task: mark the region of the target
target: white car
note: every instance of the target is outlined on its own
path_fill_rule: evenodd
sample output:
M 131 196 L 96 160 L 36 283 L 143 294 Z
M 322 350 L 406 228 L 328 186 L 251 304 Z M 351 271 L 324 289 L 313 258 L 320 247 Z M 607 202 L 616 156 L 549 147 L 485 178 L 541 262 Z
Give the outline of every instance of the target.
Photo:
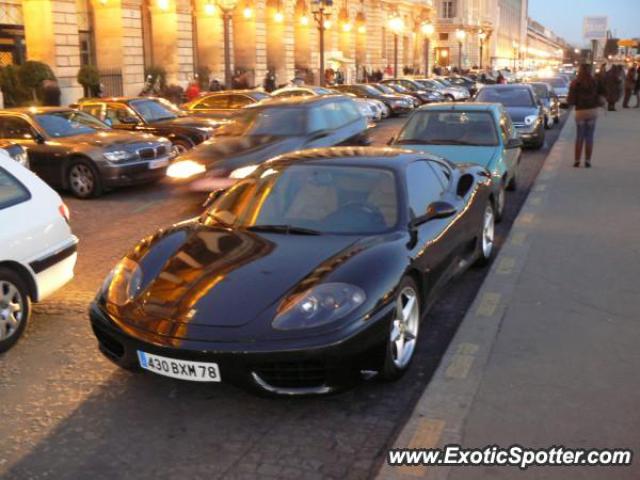
M 57 193 L 31 172 L 12 159 L 4 151 L 0 150 L 0 233 L 0 352 L 8 350 L 18 339 L 24 330 L 31 314 L 31 302 L 41 302 L 72 279 L 77 257 L 77 238 L 72 234 L 69 224 L 69 211 Z

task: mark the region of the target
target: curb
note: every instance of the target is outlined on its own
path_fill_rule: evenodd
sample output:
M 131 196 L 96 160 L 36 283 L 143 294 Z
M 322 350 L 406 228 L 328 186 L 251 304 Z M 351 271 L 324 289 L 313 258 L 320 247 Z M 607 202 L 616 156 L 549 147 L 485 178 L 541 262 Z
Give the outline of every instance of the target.
M 549 186 L 552 182 L 562 161 L 562 156 L 575 130 L 572 111 L 570 112 L 562 131 L 548 155 L 505 241 L 470 308 L 466 314 L 429 384 L 418 401 L 409 420 L 396 439 L 392 448 L 437 448 L 449 444 L 461 444 L 466 419 L 481 382 L 504 316 L 508 309 L 513 292 L 528 257 L 532 236 L 539 222 L 539 212 L 547 199 Z M 390 467 L 386 462 L 386 458 L 376 477 L 379 480 L 403 480 L 421 478 L 432 480 L 447 480 L 451 467 L 403 466 Z

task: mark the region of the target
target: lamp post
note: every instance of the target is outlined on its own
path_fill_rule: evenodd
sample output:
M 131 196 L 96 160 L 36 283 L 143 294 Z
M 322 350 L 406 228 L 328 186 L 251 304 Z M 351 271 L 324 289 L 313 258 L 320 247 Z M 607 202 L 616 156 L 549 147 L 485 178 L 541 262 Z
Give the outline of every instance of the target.
M 480 31 L 478 35 L 479 41 L 479 67 L 481 71 L 483 67 L 483 51 L 484 43 L 487 37 L 487 35 L 485 31 L 481 30 Z
M 325 76 L 325 51 L 324 38 L 326 29 L 330 27 L 329 19 L 331 15 L 330 9 L 333 4 L 333 0 L 314 0 L 315 8 L 312 12 L 315 21 L 319 32 L 320 56 L 320 69 L 319 78 L 321 86 L 325 86 L 326 81 Z
M 403 19 L 396 13 L 389 21 L 389 26 L 394 35 L 394 77 L 398 77 L 398 37 L 404 27 Z
M 229 90 L 231 87 L 231 62 L 230 39 L 230 26 L 233 14 L 233 12 L 237 5 L 237 0 L 216 0 L 217 6 L 221 10 L 223 17 L 224 56 L 225 72 L 225 87 Z
M 464 41 L 466 37 L 466 33 L 463 29 L 459 29 L 457 30 L 456 31 L 456 39 L 458 40 L 459 50 L 459 58 L 458 67 L 460 74 L 462 71 L 462 57 L 463 41 Z
M 425 76 L 429 78 L 430 42 L 431 38 L 435 30 L 433 24 L 426 22 L 421 25 L 421 30 L 424 37 L 425 44 L 424 48 L 425 52 L 424 51 L 425 69 Z
M 518 43 L 514 40 L 512 43 L 513 51 L 513 70 L 515 74 L 517 67 Z

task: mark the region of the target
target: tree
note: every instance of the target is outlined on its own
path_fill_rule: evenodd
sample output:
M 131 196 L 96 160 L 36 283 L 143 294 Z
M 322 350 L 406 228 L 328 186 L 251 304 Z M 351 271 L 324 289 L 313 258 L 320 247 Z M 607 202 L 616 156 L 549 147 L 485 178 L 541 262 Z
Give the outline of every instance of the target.
M 27 61 L 18 68 L 18 77 L 22 86 L 29 91 L 33 101 L 38 102 L 42 99 L 42 85 L 45 80 L 50 80 L 55 81 L 57 80 L 51 68 L 45 63 L 37 61 Z

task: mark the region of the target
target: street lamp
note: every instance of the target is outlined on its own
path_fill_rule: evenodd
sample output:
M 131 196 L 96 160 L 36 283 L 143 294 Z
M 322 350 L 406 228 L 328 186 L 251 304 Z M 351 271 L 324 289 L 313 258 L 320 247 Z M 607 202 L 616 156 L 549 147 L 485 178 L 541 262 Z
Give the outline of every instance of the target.
M 401 17 L 396 13 L 389 21 L 389 27 L 394 35 L 394 77 L 398 77 L 398 37 L 404 28 L 404 23 Z
M 425 51 L 424 55 L 425 63 L 425 74 L 428 78 L 429 74 L 430 47 L 430 41 L 435 29 L 433 24 L 426 22 L 421 25 L 421 31 L 424 37 L 425 43 L 425 48 L 424 46 Z
M 329 10 L 333 4 L 333 0 L 313 0 L 316 9 L 312 11 L 313 17 L 316 23 L 319 32 L 320 54 L 320 73 L 319 78 L 321 86 L 325 86 L 325 70 L 324 66 L 325 62 L 325 47 L 324 43 L 325 31 L 331 27 L 330 19 L 331 13 Z
M 460 74 L 462 71 L 462 57 L 463 41 L 464 41 L 466 37 L 466 33 L 463 29 L 459 29 L 457 30 L 456 31 L 456 39 L 458 40 L 459 50 L 459 63 L 458 67 Z
M 484 43 L 487 37 L 487 35 L 485 31 L 484 30 L 480 30 L 478 35 L 479 41 L 479 67 L 481 71 L 483 67 L 483 53 Z
M 227 89 L 231 89 L 231 63 L 230 40 L 230 26 L 233 14 L 233 12 L 237 5 L 237 0 L 216 0 L 216 4 L 221 11 L 223 15 L 224 48 L 225 79 L 225 85 Z

